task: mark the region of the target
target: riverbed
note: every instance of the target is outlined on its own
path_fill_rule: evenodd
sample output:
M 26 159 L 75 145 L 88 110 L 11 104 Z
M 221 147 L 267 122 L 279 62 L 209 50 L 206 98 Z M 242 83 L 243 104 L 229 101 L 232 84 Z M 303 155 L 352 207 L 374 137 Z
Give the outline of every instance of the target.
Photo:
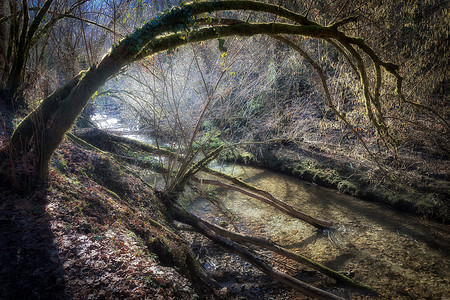
M 318 278 L 305 278 L 309 273 L 313 277 L 315 273 L 310 273 L 305 268 L 275 255 L 266 254 L 275 266 L 312 284 L 318 283 L 332 292 L 339 292 L 346 298 L 360 297 L 374 299 L 450 299 L 450 226 L 421 219 L 419 217 L 397 211 L 387 206 L 354 198 L 289 176 L 250 166 L 236 165 L 213 165 L 213 168 L 233 175 L 269 192 L 304 213 L 334 223 L 334 230 L 320 231 L 310 225 L 279 212 L 271 206 L 233 191 L 216 189 L 216 198 L 220 201 L 222 211 L 202 197 L 197 198 L 187 206 L 189 211 L 216 224 L 223 222 L 229 223 L 228 228 L 249 235 L 265 237 L 293 251 L 315 260 L 377 290 L 378 296 L 363 295 L 351 292 L 344 293 L 342 287 L 329 288 L 330 283 Z M 254 273 L 238 257 L 218 253 L 223 256 L 219 258 L 204 257 L 205 267 L 212 272 L 220 267 L 213 262 L 232 265 L 243 265 L 247 273 L 245 278 L 250 278 Z M 226 287 L 232 283 L 239 285 L 243 283 L 240 275 L 232 273 L 240 278 L 234 278 L 222 284 Z M 150 183 L 158 185 L 154 173 L 146 177 Z M 262 278 L 257 278 L 256 289 L 262 289 Z M 139 140 L 144 141 L 141 136 L 131 136 Z M 273 295 L 273 290 L 266 293 Z M 273 285 L 266 288 L 272 289 Z M 262 295 L 258 292 L 254 295 Z
M 363 296 L 372 299 L 448 299 L 450 288 L 450 226 L 419 219 L 414 216 L 396 211 L 387 206 L 367 202 L 312 184 L 284 175 L 253 167 L 236 165 L 218 167 L 222 171 L 241 178 L 247 182 L 264 189 L 301 211 L 314 217 L 332 222 L 335 229 L 328 231 L 321 231 L 301 221 L 294 219 L 259 201 L 245 196 L 237 192 L 218 189 L 216 196 L 222 204 L 222 211 L 203 198 L 198 198 L 187 206 L 189 210 L 199 216 L 217 224 L 225 222 L 230 223 L 229 227 L 250 235 L 266 237 L 290 250 L 301 254 L 324 264 L 358 281 L 374 287 L 378 292 L 378 296 Z M 279 265 L 296 266 L 275 256 L 275 260 L 279 259 Z M 296 274 L 295 268 L 289 268 L 292 275 Z

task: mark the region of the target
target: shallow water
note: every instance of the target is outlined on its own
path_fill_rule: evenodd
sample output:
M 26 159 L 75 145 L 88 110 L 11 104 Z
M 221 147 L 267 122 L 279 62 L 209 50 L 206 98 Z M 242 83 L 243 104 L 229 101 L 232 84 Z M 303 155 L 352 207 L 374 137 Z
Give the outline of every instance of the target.
M 118 127 L 119 119 L 117 118 L 111 118 L 110 116 L 103 114 L 102 114 L 96 113 L 98 114 L 94 114 L 91 119 L 100 129 L 109 129 Z
M 234 226 L 244 233 L 269 238 L 289 249 L 311 258 L 352 277 L 356 280 L 373 286 L 379 293 L 378 299 L 449 299 L 450 292 L 450 226 L 424 221 L 410 215 L 391 210 L 389 207 L 362 201 L 291 177 L 252 167 L 235 165 L 224 167 L 220 170 L 242 178 L 247 182 L 264 189 L 301 211 L 317 218 L 333 222 L 335 230 L 322 232 L 305 223 L 290 217 L 259 201 L 232 191 L 218 190 L 220 200 L 228 213 L 234 216 Z M 188 209 L 195 214 L 215 222 L 228 219 L 218 209 L 204 199 L 199 198 L 189 205 Z

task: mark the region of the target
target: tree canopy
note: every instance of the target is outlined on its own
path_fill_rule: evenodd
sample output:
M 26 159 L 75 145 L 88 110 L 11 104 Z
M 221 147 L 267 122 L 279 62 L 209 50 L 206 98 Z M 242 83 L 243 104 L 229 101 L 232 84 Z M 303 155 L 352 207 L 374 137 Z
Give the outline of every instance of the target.
M 387 130 L 379 97 L 383 78 L 382 69 L 395 76 L 397 93 L 402 97 L 402 79 L 395 64 L 383 60 L 360 38 L 350 36 L 339 30 L 341 26 L 356 20 L 352 18 L 347 18 L 325 26 L 309 20 L 302 15 L 275 5 L 252 1 L 216 1 L 214 2 L 197 2 L 182 4 L 156 16 L 112 47 L 99 63 L 82 72 L 42 101 L 36 109 L 19 124 L 11 138 L 11 142 L 2 151 L 2 155 L 5 159 L 14 152 L 34 156 L 34 177 L 45 178 L 47 173 L 49 159 L 92 96 L 107 80 L 116 74 L 125 66 L 160 52 L 170 50 L 191 43 L 236 35 L 241 36 L 249 36 L 261 34 L 271 35 L 293 46 L 320 72 L 317 65 L 301 50 L 280 35 L 303 36 L 328 41 L 348 58 L 350 63 L 357 71 L 363 88 L 366 110 L 370 120 L 382 136 L 387 136 Z M 249 11 L 269 13 L 279 17 L 281 21 L 269 22 L 247 22 L 239 20 L 210 17 L 205 19 L 202 15 L 221 11 Z M 369 79 L 368 68 L 361 57 L 363 52 L 371 61 L 375 78 L 372 83 Z M 334 107 L 328 96 L 327 104 Z M 326 93 L 326 81 L 322 79 Z

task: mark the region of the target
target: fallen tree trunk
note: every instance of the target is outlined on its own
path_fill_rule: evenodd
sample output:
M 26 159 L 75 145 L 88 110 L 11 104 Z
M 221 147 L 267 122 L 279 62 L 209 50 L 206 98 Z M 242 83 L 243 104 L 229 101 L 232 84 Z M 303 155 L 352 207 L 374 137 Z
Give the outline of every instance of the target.
M 103 130 L 96 128 L 89 128 L 85 129 L 78 129 L 74 131 L 75 136 L 86 141 L 91 144 L 99 148 L 103 147 L 105 151 L 114 151 L 114 147 L 112 147 L 111 143 L 115 143 L 124 144 L 134 148 L 135 149 L 152 154 L 168 157 L 177 157 L 176 153 L 169 150 L 151 145 L 135 140 L 121 136 L 109 133 Z
M 272 278 L 292 288 L 305 294 L 306 295 L 320 299 L 337 299 L 342 300 L 345 299 L 310 285 L 295 278 L 279 271 L 271 267 L 255 256 L 251 252 L 241 245 L 236 243 L 231 240 L 220 235 L 214 231 L 201 220 L 188 212 L 179 208 L 173 208 L 174 215 L 174 219 L 180 222 L 190 225 L 199 231 L 199 232 L 224 248 L 237 254 L 249 262 L 261 271 Z
M 322 229 L 326 229 L 331 227 L 331 223 L 314 218 L 307 215 L 297 210 L 291 206 L 273 197 L 272 198 L 278 201 L 273 201 L 272 199 L 261 196 L 261 195 L 250 192 L 242 188 L 238 187 L 215 180 L 202 179 L 198 181 L 203 184 L 213 185 L 227 188 L 228 189 L 234 190 L 251 197 L 264 202 L 293 217 L 301 220 L 317 228 Z M 269 193 L 265 192 L 266 194 L 270 195 Z M 283 205 L 279 204 L 282 203 Z
M 207 173 L 230 181 L 241 188 L 218 181 L 211 181 L 208 183 L 229 188 L 250 196 L 266 203 L 295 218 L 303 221 L 319 229 L 327 229 L 332 227 L 332 223 L 314 218 L 299 211 L 290 205 L 278 199 L 269 193 L 263 190 L 249 184 L 231 175 L 205 167 L 201 170 Z M 75 135 L 82 139 L 84 139 L 105 151 L 114 151 L 114 147 L 108 146 L 108 142 L 113 142 L 127 145 L 144 152 L 169 157 L 179 157 L 173 152 L 166 149 L 149 145 L 145 143 L 119 136 L 111 134 L 99 129 L 93 128 L 89 128 L 91 129 L 76 131 Z M 139 161 L 140 165 L 145 167 L 144 161 Z M 251 193 L 245 190 L 249 190 L 255 193 Z M 131 160 L 136 161 L 136 158 L 132 158 Z M 204 179 L 203 183 L 207 183 Z M 130 159 L 125 159 L 129 161 Z
M 314 218 L 299 211 L 294 208 L 290 205 L 278 199 L 268 192 L 249 184 L 238 178 L 228 174 L 215 170 L 208 168 L 207 167 L 204 171 L 212 175 L 226 179 L 237 185 L 241 187 L 249 190 L 258 194 L 271 201 L 271 205 L 278 208 L 283 211 L 292 216 L 302 220 L 315 227 L 321 229 L 326 229 L 332 227 L 332 223 L 318 219 Z
M 199 223 L 202 223 L 215 232 L 238 243 L 247 243 L 266 248 L 285 257 L 296 261 L 302 264 L 312 268 L 334 279 L 343 284 L 370 291 L 371 292 L 375 292 L 375 290 L 369 286 L 355 281 L 354 280 L 331 269 L 315 261 L 288 250 L 264 238 L 248 236 L 227 230 L 191 214 L 190 218 Z

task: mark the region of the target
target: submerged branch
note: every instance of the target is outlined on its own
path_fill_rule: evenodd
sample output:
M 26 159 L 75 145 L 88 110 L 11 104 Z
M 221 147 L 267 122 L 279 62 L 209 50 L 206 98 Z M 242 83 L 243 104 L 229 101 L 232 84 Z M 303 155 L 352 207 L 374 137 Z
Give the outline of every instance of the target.
M 215 180 L 199 179 L 201 180 L 197 180 L 202 184 L 207 184 L 222 187 L 239 192 L 243 194 L 264 202 L 281 211 L 293 217 L 301 220 L 317 228 L 322 229 L 330 228 L 332 225 L 331 223 L 314 218 L 303 213 L 297 210 L 291 206 L 280 200 L 274 197 L 269 193 L 259 189 L 255 188 L 260 194 L 256 194 L 248 191 L 248 190 L 228 184 Z M 232 177 L 230 174 L 226 177 Z M 253 186 L 248 185 L 251 189 Z M 236 178 L 236 181 L 240 181 L 240 180 Z M 245 183 L 244 186 L 247 186 Z M 264 194 L 265 196 L 260 195 Z
M 292 288 L 305 294 L 306 295 L 320 299 L 335 299 L 344 300 L 340 297 L 310 285 L 291 276 L 281 272 L 268 265 L 254 255 L 246 248 L 230 239 L 224 237 L 217 233 L 204 223 L 204 222 L 188 212 L 179 208 L 174 208 L 174 218 L 178 221 L 192 226 L 209 239 L 228 250 L 237 254 L 249 262 L 261 271 L 272 278 Z
M 266 248 L 285 257 L 296 261 L 302 264 L 312 268 L 336 280 L 341 283 L 360 288 L 374 292 L 374 289 L 364 284 L 355 281 L 315 261 L 288 250 L 279 245 L 269 240 L 263 238 L 248 236 L 227 230 L 191 214 L 191 218 L 197 222 L 205 225 L 215 232 L 238 243 L 247 243 Z

